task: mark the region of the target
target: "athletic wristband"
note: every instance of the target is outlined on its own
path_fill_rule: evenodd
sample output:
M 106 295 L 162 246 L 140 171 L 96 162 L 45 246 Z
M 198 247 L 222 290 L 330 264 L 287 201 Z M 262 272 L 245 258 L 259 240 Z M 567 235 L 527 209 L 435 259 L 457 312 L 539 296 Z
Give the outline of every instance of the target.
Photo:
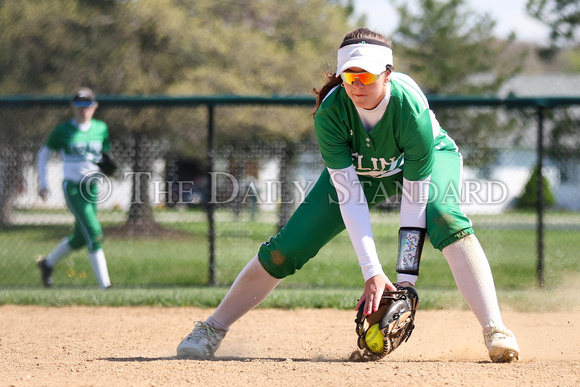
M 426 230 L 423 228 L 407 227 L 401 227 L 399 231 L 399 243 L 397 263 L 396 269 L 397 273 L 411 274 L 412 275 L 418 276 L 419 272 L 419 265 L 423 246 L 426 234 Z

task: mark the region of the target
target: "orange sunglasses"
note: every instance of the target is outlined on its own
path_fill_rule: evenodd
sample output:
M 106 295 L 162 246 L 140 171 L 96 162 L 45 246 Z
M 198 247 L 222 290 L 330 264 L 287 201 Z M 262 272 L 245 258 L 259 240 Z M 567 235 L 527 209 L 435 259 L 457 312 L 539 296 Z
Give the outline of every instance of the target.
M 378 75 L 367 72 L 353 73 L 355 72 L 342 72 L 340 75 L 344 82 L 349 83 L 347 84 L 353 85 L 357 78 L 358 78 L 363 85 L 368 85 L 374 83 L 380 76 L 380 74 Z

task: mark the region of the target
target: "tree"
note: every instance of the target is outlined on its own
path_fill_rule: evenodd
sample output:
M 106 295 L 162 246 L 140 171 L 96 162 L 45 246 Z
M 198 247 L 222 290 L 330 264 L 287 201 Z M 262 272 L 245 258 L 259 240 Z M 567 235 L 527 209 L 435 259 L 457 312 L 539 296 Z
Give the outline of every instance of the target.
M 13 210 L 13 205 L 17 195 L 20 191 L 29 188 L 24 186 L 25 180 L 23 176 L 25 167 L 32 162 L 31 151 L 37 151 L 36 145 L 43 136 L 37 128 L 41 127 L 46 117 L 57 120 L 59 116 L 58 112 L 52 111 L 41 113 L 37 111 L 26 112 L 20 109 L 13 109 L 5 108 L 0 110 L 0 228 L 11 225 Z M 22 133 L 29 131 L 28 136 L 14 136 L 13 133 Z
M 573 114 L 574 109 L 563 109 L 557 116 L 554 111 L 547 111 L 546 119 L 553 121 L 553 126 L 549 132 L 549 141 L 546 147 L 546 153 L 559 169 L 561 174 L 561 180 L 564 182 L 571 180 L 575 177 L 577 164 L 580 160 L 580 132 L 578 128 L 580 124 L 580 120 L 577 114 Z
M 523 57 L 515 58 L 506 53 L 509 42 L 498 41 L 493 35 L 495 21 L 487 14 L 480 15 L 467 7 L 464 0 L 441 1 L 437 0 L 419 0 L 412 2 L 396 1 L 397 8 L 400 13 L 400 23 L 393 36 L 396 69 L 400 68 L 412 76 L 427 94 L 475 94 L 492 93 L 498 90 L 502 83 L 520 70 Z M 465 164 L 476 167 L 481 167 L 494 161 L 496 154 L 492 141 L 501 133 L 505 134 L 515 126 L 511 119 L 503 123 L 496 111 L 484 110 L 439 109 L 435 113 L 444 128 L 450 131 L 455 139 L 469 155 Z
M 400 16 L 399 26 L 394 34 L 395 65 L 410 73 L 427 94 L 477 94 L 496 91 L 503 81 L 519 70 L 519 63 L 511 58 L 500 60 L 508 42 L 500 42 L 492 35 L 496 22 L 487 14 L 479 14 L 468 8 L 464 0 L 441 1 L 437 0 L 417 0 L 412 2 L 395 0 Z M 480 73 L 491 73 L 495 76 L 488 82 L 473 82 L 472 76 Z
M 538 49 L 539 56 L 546 61 L 552 61 L 558 53 L 566 51 L 564 55 L 568 60 L 574 72 L 580 71 L 580 54 L 578 45 L 580 29 L 580 3 L 576 0 L 528 0 L 526 7 L 528 13 L 548 26 L 551 31 L 549 36 L 550 42 L 549 46 Z M 549 134 L 549 143 L 547 147 L 547 153 L 560 169 L 563 181 L 570 179 L 574 173 L 574 167 L 580 159 L 578 148 L 580 141 L 580 135 L 578 131 L 579 120 L 573 109 L 564 109 L 559 116 L 548 110 L 546 118 L 554 123 Z
M 69 94 L 76 86 L 85 85 L 93 88 L 100 94 L 144 94 L 195 95 L 240 94 L 244 95 L 305 94 L 323 82 L 322 73 L 326 63 L 334 61 L 336 46 L 348 28 L 347 20 L 352 10 L 351 2 L 316 0 L 263 1 L 237 0 L 148 0 L 132 1 L 48 0 L 40 2 L 5 1 L 0 3 L 0 25 L 4 26 L 0 39 L 0 91 L 6 94 L 30 93 Z M 183 138 L 191 138 L 191 122 L 185 126 L 182 121 L 184 114 L 169 111 L 113 109 L 101 108 L 99 112 L 112 128 L 111 136 L 131 145 L 137 137 L 144 141 L 163 137 L 176 144 L 184 144 Z M 236 112 L 220 124 L 218 141 L 243 143 L 255 139 L 297 142 L 311 133 L 311 123 L 281 116 L 288 113 L 272 112 L 251 122 L 243 119 L 242 113 Z M 150 163 L 134 151 L 132 164 L 147 169 Z M 145 205 L 133 204 L 142 208 L 140 222 L 154 222 Z M 23 133 L 7 124 L 11 139 Z M 47 133 L 55 123 L 47 121 L 39 129 Z M 195 112 L 194 121 L 206 119 L 204 112 Z M 130 217 L 141 212 L 130 210 Z
M 526 7 L 528 14 L 539 20 L 548 26 L 551 30 L 549 35 L 550 45 L 540 50 L 540 55 L 546 59 L 553 58 L 560 48 L 568 44 L 574 44 L 578 39 L 578 34 L 580 31 L 580 3 L 576 0 L 528 0 Z
M 537 185 L 538 187 L 538 168 L 536 167 L 533 171 L 527 183 L 526 184 L 522 193 L 517 199 L 516 203 L 516 207 L 522 209 L 531 209 L 535 208 L 538 204 Z M 544 205 L 548 207 L 555 205 L 555 200 L 551 191 L 548 180 L 544 177 L 543 179 Z

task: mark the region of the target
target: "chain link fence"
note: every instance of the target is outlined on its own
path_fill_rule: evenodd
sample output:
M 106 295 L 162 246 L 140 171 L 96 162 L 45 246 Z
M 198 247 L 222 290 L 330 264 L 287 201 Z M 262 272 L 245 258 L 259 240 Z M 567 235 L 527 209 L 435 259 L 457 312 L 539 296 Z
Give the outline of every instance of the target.
M 104 249 L 114 285 L 133 287 L 229 285 L 262 243 L 283 226 L 324 168 L 312 131 L 312 98 L 147 98 L 102 97 L 95 117 L 108 123 L 112 144 L 112 153 L 121 167 L 113 177 L 100 176 L 99 217 L 105 233 Z M 463 209 L 470 216 L 492 266 L 498 287 L 525 288 L 560 285 L 580 270 L 576 254 L 580 237 L 580 204 L 579 141 L 580 100 L 535 99 L 531 100 L 431 97 L 432 106 L 443 128 L 454 138 L 464 156 Z M 34 258 L 50 253 L 72 229 L 75 219 L 67 209 L 62 190 L 63 171 L 61 159 L 55 154 L 48 164 L 49 199 L 43 202 L 38 196 L 37 152 L 56 124 L 71 117 L 66 97 L 38 98 L 4 97 L 0 104 L 0 288 L 39 287 L 40 281 Z M 286 286 L 360 286 L 362 276 L 339 273 L 335 267 L 339 261 L 347 262 L 347 271 L 359 272 L 356 257 L 344 234 L 321 251 L 320 264 L 306 264 L 303 273 L 285 281 Z M 372 211 L 377 242 L 386 270 L 395 265 L 398 198 L 390 198 Z M 56 285 L 76 287 L 96 285 L 85 249 L 74 251 L 54 274 Z M 445 267 L 441 254 L 426 247 L 422 271 L 426 286 L 446 286 L 452 279 Z

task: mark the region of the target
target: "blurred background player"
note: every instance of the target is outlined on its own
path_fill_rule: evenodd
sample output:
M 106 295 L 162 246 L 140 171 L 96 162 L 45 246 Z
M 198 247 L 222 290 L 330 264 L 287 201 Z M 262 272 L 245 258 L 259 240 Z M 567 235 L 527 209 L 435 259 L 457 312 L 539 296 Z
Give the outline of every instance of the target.
M 369 208 L 395 195 L 401 195 L 401 207 L 397 267 L 397 284 L 406 287 L 414 287 L 418 277 L 421 250 L 427 234 L 432 245 L 444 253 L 459 289 L 480 323 L 490 359 L 494 362 L 508 362 L 519 358 L 519 349 L 515 337 L 505 326 L 501 316 L 490 266 L 468 218 L 460 208 L 462 158 L 455 143 L 440 126 L 419 86 L 407 75 L 394 72 L 393 57 L 390 40 L 363 27 L 346 34 L 337 54 L 337 68 L 318 93 L 313 125 L 326 168 L 304 202 L 300 205 L 286 225 L 277 235 L 261 245 L 258 253 L 243 269 L 218 307 L 206 321 L 197 321 L 193 330 L 178 346 L 177 353 L 180 357 L 202 358 L 212 356 L 232 324 L 262 301 L 287 276 L 294 274 L 328 242 L 346 228 L 357 256 L 365 282 L 364 291 L 355 308 L 368 315 L 377 310 L 384 290 L 397 290 L 383 270 L 374 241 Z
M 97 217 L 98 185 L 96 180 L 89 177 L 100 171 L 96 163 L 102 158 L 102 154 L 110 149 L 108 130 L 106 123 L 92 118 L 98 105 L 94 93 L 90 88 L 82 87 L 75 93 L 71 105 L 74 117 L 68 121 L 57 125 L 39 151 L 37 158 L 39 177 L 39 196 L 45 201 L 49 194 L 46 171 L 51 152 L 60 152 L 64 166 L 64 179 L 62 186 L 67 205 L 76 220 L 73 233 L 63 239 L 53 252 L 46 256 L 37 258 L 44 286 L 51 287 L 53 283 L 52 273 L 58 262 L 73 250 L 88 246 L 89 258 L 100 288 L 105 289 L 111 286 L 105 255 L 102 248 L 103 242 L 103 232 Z

